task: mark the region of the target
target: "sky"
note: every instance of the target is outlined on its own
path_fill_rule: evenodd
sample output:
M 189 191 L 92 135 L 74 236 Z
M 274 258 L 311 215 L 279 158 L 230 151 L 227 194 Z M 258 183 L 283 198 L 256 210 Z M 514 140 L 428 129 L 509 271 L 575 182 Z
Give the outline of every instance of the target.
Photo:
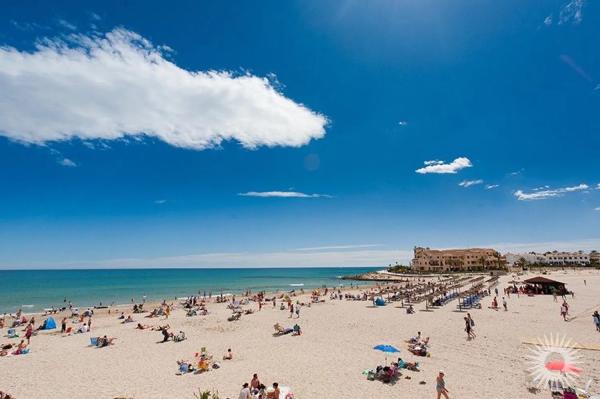
M 505 251 L 583 250 L 600 249 L 600 3 L 587 0 L 507 1 L 359 0 L 266 0 L 258 2 L 192 1 L 103 1 L 23 1 L 5 5 L 0 16 L 0 268 L 209 267 L 376 266 L 409 262 L 414 245 L 439 248 L 485 246 Z

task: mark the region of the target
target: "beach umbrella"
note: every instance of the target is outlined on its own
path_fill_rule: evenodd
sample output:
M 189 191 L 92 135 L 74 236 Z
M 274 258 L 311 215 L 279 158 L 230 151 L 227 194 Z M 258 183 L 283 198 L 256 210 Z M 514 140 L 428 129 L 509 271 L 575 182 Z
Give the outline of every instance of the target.
M 398 353 L 401 351 L 394 347 L 395 346 L 381 344 L 374 347 L 373 348 L 374 350 L 378 350 L 382 352 L 386 353 L 386 365 L 387 363 L 387 354 L 390 353 Z

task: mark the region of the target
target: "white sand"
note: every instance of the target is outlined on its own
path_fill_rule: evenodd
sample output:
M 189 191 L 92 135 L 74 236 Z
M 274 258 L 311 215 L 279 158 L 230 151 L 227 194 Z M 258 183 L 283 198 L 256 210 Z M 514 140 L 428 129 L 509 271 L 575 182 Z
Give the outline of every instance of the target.
M 287 311 L 274 310 L 269 306 L 236 322 L 227 322 L 230 311 L 222 304 L 209 304 L 210 315 L 187 318 L 182 309 L 175 310 L 168 321 L 174 331 L 184 330 L 189 338 L 183 342 L 158 344 L 162 337 L 160 332 L 135 330 L 136 323 L 122 325 L 115 315 L 94 318 L 92 336 L 106 335 L 118 337 L 116 345 L 100 349 L 89 347 L 89 333 L 63 337 L 58 333 L 44 332 L 32 338 L 31 354 L 0 358 L 0 389 L 13 394 L 17 399 L 86 397 L 93 398 L 173 398 L 192 399 L 197 388 L 218 390 L 223 398 L 237 398 L 241 384 L 249 381 L 253 373 L 258 373 L 262 382 L 269 384 L 275 381 L 293 388 L 297 399 L 330 398 L 434 398 L 437 370 L 444 369 L 451 398 L 519 398 L 550 397 L 547 391 L 537 395 L 527 392 L 530 381 L 526 363 L 527 347 L 520 341 L 554 333 L 563 334 L 581 344 L 599 344 L 600 334 L 594 329 L 591 313 L 600 308 L 600 275 L 591 271 L 587 272 L 556 272 L 549 277 L 564 281 L 576 294 L 569 302 L 574 320 L 564 323 L 559 316 L 559 303 L 554 303 L 551 296 L 521 297 L 512 296 L 508 300 L 509 312 L 486 309 L 492 298 L 484 298 L 484 309 L 470 311 L 476 323 L 477 339 L 466 341 L 462 313 L 456 312 L 456 301 L 431 312 L 420 311 L 424 305 L 418 305 L 416 314 L 408 315 L 394 304 L 374 309 L 369 302 L 333 301 L 302 308 L 300 321 L 304 334 L 298 337 L 287 335 L 273 338 L 273 324 L 292 325 Z M 400 355 L 406 360 L 418 360 L 422 366 L 422 372 L 403 371 L 403 376 L 394 386 L 367 380 L 360 372 L 384 362 L 384 355 L 371 348 L 380 343 L 392 344 L 402 350 Z M 229 346 L 234 350 L 234 361 L 222 362 L 222 368 L 198 375 L 177 376 L 176 359 L 190 358 L 204 346 L 219 359 Z M 600 351 L 581 350 L 581 386 L 595 375 L 592 390 L 600 394 Z M 408 353 L 404 341 L 419 330 L 431 339 L 431 358 L 418 358 Z M 153 325 L 164 324 L 165 320 L 149 319 L 134 314 L 135 321 Z M 500 287 L 504 288 L 510 277 L 502 277 Z M 5 327 L 0 342 L 7 343 Z M 61 315 L 54 317 L 60 325 Z

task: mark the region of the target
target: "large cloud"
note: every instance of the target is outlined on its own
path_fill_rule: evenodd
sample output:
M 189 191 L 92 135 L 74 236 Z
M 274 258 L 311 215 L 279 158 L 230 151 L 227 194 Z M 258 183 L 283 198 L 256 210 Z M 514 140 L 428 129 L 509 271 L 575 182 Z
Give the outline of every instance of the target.
M 157 47 L 136 33 L 122 29 L 116 29 L 103 36 L 72 35 L 65 39 L 44 39 L 31 54 L 11 47 L 0 47 L 0 134 L 18 141 L 39 144 L 78 137 L 84 140 L 99 139 L 115 139 L 130 135 L 143 135 L 152 136 L 178 147 L 202 149 L 216 145 L 225 140 L 236 140 L 249 149 L 261 146 L 300 146 L 324 136 L 327 121 L 325 117 L 285 97 L 273 87 L 267 79 L 249 75 L 236 76 L 226 72 L 196 72 L 183 69 L 166 59 L 163 47 Z

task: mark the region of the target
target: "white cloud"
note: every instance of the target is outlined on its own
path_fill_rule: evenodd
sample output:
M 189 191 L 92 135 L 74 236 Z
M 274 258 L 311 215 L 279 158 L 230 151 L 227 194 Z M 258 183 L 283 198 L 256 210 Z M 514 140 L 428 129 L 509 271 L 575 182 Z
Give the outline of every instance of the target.
M 397 123 L 401 126 L 406 126 L 408 125 L 407 121 L 401 121 Z
M 432 173 L 439 174 L 454 174 L 458 171 L 462 169 L 472 167 L 472 163 L 468 158 L 464 157 L 460 157 L 449 163 L 445 163 L 442 161 L 436 160 L 426 161 L 423 163 L 427 166 L 416 170 L 417 173 L 424 174 Z
M 235 140 L 248 149 L 263 146 L 302 146 L 325 135 L 326 118 L 287 98 L 274 87 L 269 80 L 248 74 L 239 76 L 223 71 L 189 71 L 181 68 L 164 57 L 165 47 L 157 47 L 136 33 L 123 29 L 116 29 L 102 36 L 70 35 L 63 39 L 45 39 L 37 44 L 35 51 L 30 53 L 10 47 L 0 47 L 0 134 L 16 141 L 38 144 L 75 138 L 86 140 L 113 140 L 127 136 L 154 137 L 174 146 L 199 150 L 219 145 L 222 141 Z
M 552 24 L 552 15 L 550 15 L 545 18 L 544 23 L 547 27 L 548 26 Z
M 494 189 L 499 187 L 501 185 L 495 184 L 490 184 L 485 186 L 485 189 L 488 190 Z
M 476 179 L 478 180 L 465 180 L 459 183 L 458 185 L 465 188 L 470 187 L 476 185 L 482 184 L 484 180 L 480 179 Z
M 63 158 L 57 161 L 60 165 L 67 167 L 77 167 L 78 165 L 73 161 L 67 158 Z
M 285 198 L 331 198 L 331 196 L 326 194 L 309 194 L 300 192 L 290 191 L 277 191 L 259 192 L 251 191 L 244 193 L 238 193 L 239 196 L 254 197 L 268 198 L 272 197 Z
M 535 190 L 529 193 L 526 193 L 521 190 L 517 190 L 514 194 L 517 199 L 522 201 L 533 200 L 542 200 L 550 198 L 563 196 L 564 194 L 574 192 L 581 191 L 589 189 L 589 186 L 586 184 L 581 184 L 576 186 L 553 189 Z
M 597 207 L 593 209 L 596 211 L 600 211 L 600 207 Z
M 318 251 L 329 250 L 336 249 L 334 250 L 355 249 L 368 248 L 379 247 L 383 244 L 357 244 L 353 245 L 344 245 L 324 246 L 314 247 L 298 248 L 294 251 Z
M 168 201 L 164 199 L 159 199 L 161 200 L 155 200 L 154 203 L 158 205 L 161 205 L 166 203 Z
M 578 24 L 582 21 L 583 15 L 582 11 L 586 0 L 571 0 L 566 4 L 564 5 L 560 11 L 559 16 L 559 24 L 565 24 L 563 23 L 573 22 L 574 24 Z
M 77 28 L 76 26 L 63 19 L 59 19 L 58 22 L 59 25 L 67 29 L 75 31 Z

